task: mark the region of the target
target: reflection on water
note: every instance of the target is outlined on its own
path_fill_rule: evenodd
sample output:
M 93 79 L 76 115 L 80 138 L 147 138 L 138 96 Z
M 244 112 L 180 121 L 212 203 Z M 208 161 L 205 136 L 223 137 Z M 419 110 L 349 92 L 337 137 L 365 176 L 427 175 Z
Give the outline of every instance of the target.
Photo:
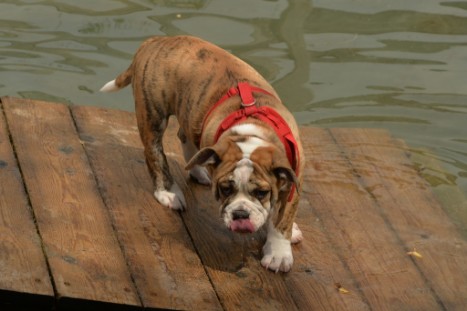
M 117 95 L 95 93 L 100 86 L 127 67 L 136 47 L 146 38 L 152 35 L 194 34 L 222 46 L 253 65 L 275 86 L 284 101 L 295 114 L 300 123 L 329 127 L 373 127 L 389 129 L 395 136 L 404 139 L 414 150 L 418 166 L 437 191 L 446 197 L 451 209 L 458 211 L 467 210 L 464 196 L 467 191 L 467 89 L 465 85 L 467 58 L 467 8 L 466 2 L 433 0 L 419 1 L 391 0 L 334 1 L 282 0 L 215 0 L 121 0 L 81 1 L 63 0 L 55 1 L 5 0 L 0 3 L 0 94 L 79 104 L 106 106 L 133 110 L 131 92 L 126 90 Z

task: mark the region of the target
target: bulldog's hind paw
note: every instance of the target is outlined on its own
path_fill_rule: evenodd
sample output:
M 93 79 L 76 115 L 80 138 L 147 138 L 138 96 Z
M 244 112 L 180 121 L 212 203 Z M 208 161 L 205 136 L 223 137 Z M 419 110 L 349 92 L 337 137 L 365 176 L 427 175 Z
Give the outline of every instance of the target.
M 160 204 L 174 210 L 183 210 L 186 206 L 186 202 L 183 193 L 179 187 L 175 182 L 169 191 L 164 189 L 155 191 L 154 194 L 155 197 Z

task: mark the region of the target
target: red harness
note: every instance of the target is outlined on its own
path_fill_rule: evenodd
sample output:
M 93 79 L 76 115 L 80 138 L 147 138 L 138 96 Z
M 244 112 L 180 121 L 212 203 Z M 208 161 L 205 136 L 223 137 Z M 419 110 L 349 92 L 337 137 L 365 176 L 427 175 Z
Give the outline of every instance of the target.
M 203 121 L 203 132 L 207 120 L 211 113 L 219 106 L 229 98 L 235 96 L 239 95 L 242 101 L 242 105 L 241 109 L 235 111 L 230 114 L 222 121 L 217 130 L 213 142 L 217 142 L 220 136 L 227 130 L 233 126 L 249 118 L 254 118 L 262 121 L 271 126 L 275 131 L 285 148 L 287 157 L 292 168 L 297 175 L 300 160 L 297 143 L 287 123 L 278 112 L 271 108 L 266 106 L 256 106 L 253 92 L 262 93 L 272 96 L 274 95 L 261 88 L 252 86 L 246 82 L 239 82 L 237 87 L 233 87 L 210 108 Z M 288 201 L 292 200 L 295 189 L 295 184 L 291 190 Z

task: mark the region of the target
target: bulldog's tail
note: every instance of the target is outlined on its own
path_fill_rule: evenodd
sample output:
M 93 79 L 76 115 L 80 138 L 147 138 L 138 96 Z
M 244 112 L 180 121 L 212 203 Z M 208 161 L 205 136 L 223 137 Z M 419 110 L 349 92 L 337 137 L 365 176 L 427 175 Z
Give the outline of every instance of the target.
M 131 83 L 133 74 L 133 69 L 131 65 L 126 71 L 122 73 L 115 79 L 106 83 L 100 90 L 100 92 L 104 92 L 106 93 L 111 92 L 115 92 L 125 87 Z

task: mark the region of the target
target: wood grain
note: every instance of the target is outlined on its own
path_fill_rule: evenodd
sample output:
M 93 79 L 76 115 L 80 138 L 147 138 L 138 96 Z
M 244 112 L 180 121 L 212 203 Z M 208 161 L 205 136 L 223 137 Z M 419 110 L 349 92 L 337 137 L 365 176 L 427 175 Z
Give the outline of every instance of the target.
M 98 192 L 94 177 L 81 144 L 79 140 L 68 108 L 64 105 L 26 100 L 17 100 L 10 98 L 3 98 L 3 103 L 12 137 L 27 188 L 53 276 L 57 293 L 61 299 L 69 298 L 100 301 L 128 305 L 140 305 L 125 262 L 114 234 L 107 210 Z
M 305 235 L 305 241 L 294 247 L 295 264 L 292 272 L 285 274 L 275 274 L 263 268 L 260 263 L 265 235 L 264 231 L 251 235 L 241 235 L 228 231 L 219 217 L 218 204 L 214 199 L 209 187 L 199 185 L 189 179 L 185 170 L 181 149 L 176 137 L 177 126 L 172 125 L 167 132 L 164 146 L 166 153 L 171 155 L 169 163 L 176 180 L 184 191 L 189 206 L 182 216 L 191 235 L 225 310 L 256 310 L 260 309 L 283 310 L 356 310 L 367 310 L 368 306 L 356 290 L 350 295 L 344 297 L 335 290 L 334 282 L 344 282 L 351 291 L 354 285 L 352 278 L 338 257 L 334 254 L 334 250 L 316 222 L 310 204 L 311 192 L 306 192 L 302 195 L 298 222 Z
M 218 208 L 209 187 L 198 185 L 188 178 L 177 137 L 177 124 L 171 121 L 163 143 L 175 179 L 184 191 L 188 204 L 187 211 L 180 213 L 162 208 L 152 196 L 152 187 L 143 156 L 142 148 L 132 113 L 88 107 L 69 108 L 63 105 L 13 98 L 2 98 L 0 116 L 0 309 L 54 308 L 52 295 L 56 294 L 55 308 L 75 310 L 130 309 L 276 310 L 463 310 L 467 302 L 467 243 L 434 197 L 429 186 L 412 166 L 406 148 L 383 130 L 301 128 L 307 162 L 297 221 L 306 239 L 293 247 L 295 263 L 292 272 L 275 274 L 260 266 L 265 231 L 249 235 L 233 234 L 225 228 L 219 216 Z M 406 254 L 415 248 L 423 256 L 417 259 Z M 339 293 L 336 283 L 348 290 L 347 294 Z
M 467 244 L 435 198 L 427 182 L 421 178 L 407 156 L 407 149 L 395 142 L 393 138 L 383 131 L 379 131 L 378 136 L 374 136 L 375 132 L 362 129 L 353 130 L 351 134 L 347 131 L 340 129 L 335 129 L 331 131 L 337 142 L 355 167 L 356 173 L 360 175 L 363 185 L 376 198 L 381 214 L 395 232 L 407 252 L 415 249 L 424 257 L 420 258 L 413 257 L 413 261 L 422 272 L 427 284 L 433 289 L 446 310 L 464 310 L 467 305 L 467 270 L 458 267 L 467 267 Z
M 442 307 L 411 259 L 406 254 L 406 249 L 385 219 L 380 214 L 377 203 L 360 182 L 360 178 L 331 135 L 328 130 L 306 128 L 303 133 L 307 137 L 313 138 L 305 142 L 305 151 L 313 166 L 312 172 L 308 171 L 305 177 L 306 182 L 310 183 L 320 199 L 314 202 L 313 206 L 329 233 L 338 254 L 346 263 L 364 296 L 372 308 L 379 310 L 438 310 Z
M 31 296 L 26 299 L 17 299 L 17 303 L 35 304 L 40 300 L 41 307 L 52 306 L 54 293 L 48 271 L 45 257 L 42 250 L 41 241 L 34 224 L 33 216 L 22 181 L 20 173 L 9 138 L 6 121 L 3 114 L 2 104 L 0 107 L 0 305 L 10 300 L 12 296 L 11 292 L 29 293 Z
M 204 310 L 222 309 L 179 214 L 158 204 L 152 194 L 152 183 L 146 168 L 142 147 L 133 114 L 120 111 L 86 107 L 74 107 L 73 112 L 82 140 L 89 156 L 101 190 L 111 213 L 119 240 L 124 250 L 134 280 L 145 307 L 175 309 L 191 309 L 195 307 Z
M 309 308 L 313 310 L 369 310 L 370 307 L 359 289 L 357 284 L 342 258 L 336 253 L 329 236 L 329 232 L 324 227 L 320 219 L 314 211 L 315 204 L 321 204 L 319 196 L 313 191 L 314 185 L 305 181 L 301 194 L 298 214 L 296 220 L 305 237 L 304 241 L 293 246 L 294 255 L 294 269 L 285 278 L 288 288 L 300 310 L 305 310 Z M 350 293 L 346 294 L 339 293 L 336 284 L 340 284 Z M 305 171 L 310 169 L 311 165 L 305 167 Z

